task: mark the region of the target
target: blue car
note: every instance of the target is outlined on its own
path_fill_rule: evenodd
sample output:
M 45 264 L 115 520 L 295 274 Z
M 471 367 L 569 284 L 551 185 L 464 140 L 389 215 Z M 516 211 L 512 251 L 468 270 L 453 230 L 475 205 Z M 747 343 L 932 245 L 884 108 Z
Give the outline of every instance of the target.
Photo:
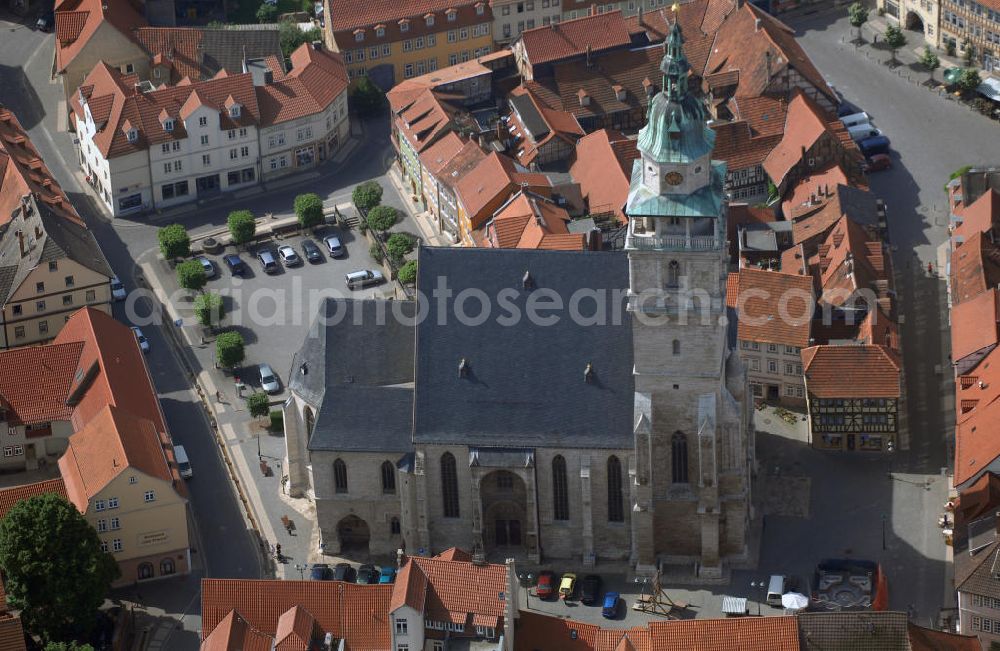
M 381 584 L 390 584 L 394 583 L 396 576 L 396 568 L 391 566 L 382 566 L 380 572 L 378 583 Z
M 602 616 L 605 618 L 612 619 L 616 617 L 618 612 L 620 596 L 618 592 L 607 592 L 604 597 L 602 612 Z

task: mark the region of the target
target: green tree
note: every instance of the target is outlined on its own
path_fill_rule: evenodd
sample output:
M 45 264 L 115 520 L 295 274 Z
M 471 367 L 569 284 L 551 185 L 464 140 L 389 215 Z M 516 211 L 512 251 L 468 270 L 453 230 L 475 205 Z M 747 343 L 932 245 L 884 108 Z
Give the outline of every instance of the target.
M 978 88 L 982 80 L 977 70 L 973 68 L 965 68 L 962 72 L 957 85 L 964 93 L 972 93 Z
M 352 199 L 357 209 L 364 213 L 366 213 L 380 204 L 383 194 L 383 190 L 380 184 L 375 181 L 366 181 L 355 187 L 352 193 Z
M 263 1 L 256 11 L 256 17 L 259 23 L 274 23 L 278 14 L 278 6 L 264 2 Z
M 279 40 L 283 55 L 287 58 L 290 57 L 291 53 L 304 43 L 309 43 L 315 41 L 321 41 L 323 38 L 320 28 L 314 28 L 304 31 L 300 29 L 296 23 L 290 20 L 284 20 L 279 23 Z
M 194 304 L 194 309 L 195 315 L 199 324 L 206 327 L 214 327 L 220 324 L 224 314 L 224 306 L 222 297 L 218 293 L 208 292 L 199 294 L 195 299 Z
M 856 42 L 860 42 L 862 38 L 861 28 L 868 21 L 869 15 L 869 9 L 860 2 L 855 2 L 848 7 L 848 13 L 850 24 L 857 29 L 857 35 Z
M 399 270 L 397 273 L 397 277 L 400 282 L 404 284 L 411 284 L 415 282 L 417 273 L 417 260 L 409 260 Z
M 324 217 L 322 200 L 316 193 L 307 193 L 296 196 L 294 203 L 294 210 L 300 224 L 304 228 L 308 228 L 322 223 Z
M 169 260 L 182 257 L 187 257 L 190 253 L 190 238 L 185 228 L 179 224 L 172 224 L 159 229 L 157 234 L 160 250 L 164 258 Z
M 242 245 L 250 241 L 254 238 L 256 231 L 256 222 L 252 213 L 248 210 L 237 210 L 229 213 L 228 218 L 228 225 L 233 241 L 237 246 Z
M 200 262 L 196 260 L 188 260 L 177 265 L 176 270 L 178 284 L 183 288 L 192 291 L 198 291 L 202 289 L 207 282 L 207 277 L 204 269 Z
M 93 647 L 89 644 L 78 645 L 76 641 L 73 641 L 68 643 L 64 642 L 50 642 L 44 647 L 45 651 L 95 651 Z
M 386 250 L 391 260 L 397 264 L 401 263 L 407 254 L 413 251 L 415 239 L 411 235 L 404 233 L 395 233 L 390 236 L 386 242 Z
M 368 227 L 377 232 L 383 233 L 389 230 L 397 221 L 398 217 L 396 209 L 390 206 L 378 205 L 369 211 L 366 219 Z
M 250 395 L 247 399 L 247 408 L 252 418 L 261 418 L 269 414 L 269 399 L 266 393 L 257 391 Z
M 245 357 L 245 343 L 241 334 L 234 331 L 228 331 L 220 334 L 216 339 L 216 362 L 221 368 L 232 369 L 242 363 Z
M 18 502 L 0 522 L 0 568 L 3 572 L 8 604 L 14 609 L 19 610 L 26 629 L 40 636 L 45 643 L 86 637 L 95 623 L 98 610 L 106 598 L 112 582 L 121 575 L 113 556 L 101 551 L 101 542 L 96 532 L 75 507 L 62 497 L 54 494 L 44 494 Z
M 383 110 L 387 103 L 385 92 L 383 91 L 366 76 L 361 76 L 356 83 L 350 94 L 350 104 L 354 112 L 363 117 L 368 117 L 380 114 Z
M 926 46 L 920 59 L 920 63 L 930 72 L 930 79 L 933 83 L 934 77 L 934 71 L 940 67 L 940 60 L 937 54 L 931 50 L 929 46 Z
M 963 58 L 967 67 L 972 67 L 975 57 L 975 46 L 971 44 L 968 39 L 964 39 L 962 44 L 963 46 Z
M 907 44 L 907 40 L 905 34 L 895 25 L 889 23 L 884 33 L 885 42 L 891 51 L 891 62 L 893 66 L 898 63 L 896 59 L 896 52 Z

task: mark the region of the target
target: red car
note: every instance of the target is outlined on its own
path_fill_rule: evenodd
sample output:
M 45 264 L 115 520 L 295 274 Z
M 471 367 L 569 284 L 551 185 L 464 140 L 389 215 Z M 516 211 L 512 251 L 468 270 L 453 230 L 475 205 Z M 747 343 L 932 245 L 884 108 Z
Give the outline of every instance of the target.
M 556 574 L 550 571 L 543 571 L 539 573 L 536 588 L 536 596 L 541 599 L 547 599 L 553 596 L 555 592 L 555 586 Z
M 875 154 L 868 159 L 864 166 L 864 172 L 869 173 L 890 169 L 892 165 L 891 158 L 885 154 Z

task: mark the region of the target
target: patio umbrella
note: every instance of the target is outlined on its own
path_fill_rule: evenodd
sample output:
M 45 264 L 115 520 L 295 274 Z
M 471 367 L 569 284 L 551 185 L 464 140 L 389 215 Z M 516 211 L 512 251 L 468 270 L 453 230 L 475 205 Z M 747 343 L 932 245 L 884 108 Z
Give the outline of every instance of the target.
M 809 598 L 801 593 L 791 592 L 782 595 L 782 606 L 788 610 L 801 610 L 806 608 L 809 604 Z
M 961 76 L 962 72 L 962 68 L 956 67 L 950 67 L 945 70 L 943 74 L 944 78 L 946 82 L 952 84 L 957 83 Z

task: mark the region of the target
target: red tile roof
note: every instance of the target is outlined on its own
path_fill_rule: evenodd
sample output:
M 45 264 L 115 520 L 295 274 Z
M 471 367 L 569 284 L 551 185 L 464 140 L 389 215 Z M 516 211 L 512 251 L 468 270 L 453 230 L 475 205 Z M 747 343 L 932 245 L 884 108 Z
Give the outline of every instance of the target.
M 386 26 L 387 37 L 391 36 L 390 30 L 400 19 L 411 18 L 411 29 L 406 34 L 408 38 L 419 34 L 416 30 L 425 24 L 423 17 L 430 13 L 436 14 L 434 29 L 438 31 L 452 28 L 459 23 L 463 13 L 470 12 L 482 21 L 492 22 L 492 15 L 489 3 L 476 0 L 410 0 L 403 2 L 396 0 L 329 0 L 329 18 L 333 32 L 352 31 L 358 28 L 372 27 L 379 23 Z M 449 9 L 457 10 L 456 21 L 448 22 L 445 13 Z M 476 5 L 482 4 L 484 12 L 481 16 L 476 14 Z
M 456 547 L 451 547 L 440 553 L 435 555 L 435 558 L 450 561 L 460 561 L 464 562 L 468 561 L 472 561 L 472 555 L 464 550 Z
M 198 29 L 159 27 L 139 27 L 129 36 L 153 56 L 160 54 L 165 56 L 174 73 L 176 80 L 186 77 L 193 79 L 200 79 L 202 75 L 202 67 L 200 59 L 204 32 Z
M 303 86 L 305 91 L 323 111 L 346 90 L 349 82 L 343 60 L 339 53 L 332 52 L 324 48 L 318 49 L 307 43 L 294 50 L 290 57 L 292 68 L 287 74 L 288 78 L 299 80 Z M 300 118 L 308 113 L 300 113 Z M 264 125 L 271 123 L 265 120 Z
M 560 250 L 583 250 L 587 244 L 583 233 L 569 233 L 567 225 L 570 220 L 569 214 L 551 201 L 532 193 L 519 191 L 500 208 L 485 228 L 486 234 L 484 245 L 494 248 L 518 248 Z
M 546 195 L 551 191 L 551 184 L 545 175 L 521 171 L 513 160 L 493 151 L 463 177 L 459 178 L 455 186 L 456 193 L 462 202 L 473 229 L 478 229 L 490 215 L 484 211 L 492 205 L 503 202 L 518 185 L 527 184 L 528 188 Z
M 907 628 L 910 645 L 910 651 L 981 651 L 982 646 L 978 637 L 974 635 L 963 635 L 930 629 L 908 622 Z
M 809 346 L 811 322 L 814 304 L 811 278 L 805 276 L 748 268 L 743 268 L 736 274 L 729 274 L 738 276 L 736 296 L 730 297 L 727 284 L 727 301 L 735 299 L 738 317 L 738 338 L 742 340 L 781 344 L 803 348 Z
M 1000 420 L 1000 401 L 994 400 L 987 404 L 981 403 L 957 423 L 955 431 L 955 451 L 954 482 L 956 486 L 967 482 L 985 469 L 1000 456 L 1000 436 L 998 436 L 996 423 Z M 988 356 L 992 359 L 996 354 Z M 996 362 L 996 358 L 990 361 Z
M 56 34 L 55 59 L 56 72 L 62 72 L 67 67 L 86 45 L 105 22 L 131 40 L 134 29 L 148 25 L 138 9 L 128 0 L 62 0 L 55 9 L 55 30 Z
M 10 615 L 0 616 L 0 651 L 26 651 L 25 635 L 22 626 L 20 618 Z
M 750 96 L 730 98 L 728 105 L 735 119 L 744 120 L 749 124 L 754 137 L 779 136 L 784 133 L 784 129 L 788 107 L 788 103 L 784 97 L 764 96 L 754 97 Z
M 748 122 L 740 120 L 726 123 L 713 124 L 712 127 L 716 134 L 716 141 L 712 156 L 713 158 L 727 162 L 727 169 L 736 171 L 755 167 L 762 164 L 772 150 L 781 140 L 781 135 L 771 135 L 755 137 Z
M 541 139 L 536 136 L 543 134 L 531 134 L 512 103 L 510 117 L 510 134 L 516 141 L 515 148 L 519 148 L 517 158 L 519 163 L 526 166 L 531 165 L 541 152 L 541 148 L 558 138 L 569 145 L 574 145 L 585 133 L 573 113 L 552 108 L 543 102 L 522 84 L 509 93 L 509 97 L 527 97 L 544 124 L 546 131 Z
M 233 610 L 237 611 L 251 627 L 266 635 L 273 636 L 277 630 L 279 618 L 292 607 L 300 606 L 312 614 L 321 630 L 332 633 L 338 639 L 344 639 L 347 651 L 384 651 L 390 647 L 389 621 L 388 616 L 390 598 L 394 585 L 362 585 L 332 581 L 294 581 L 219 579 L 202 579 L 202 638 L 207 638 Z
M 961 212 L 962 221 L 954 229 L 953 236 L 961 240 L 969 238 L 975 233 L 989 231 L 1000 222 L 1000 193 L 989 187 L 974 203 L 964 208 Z
M 427 89 L 396 113 L 394 123 L 400 136 L 406 139 L 410 146 L 419 153 L 432 144 L 452 126 L 452 118 L 458 112 L 458 107 L 450 103 L 448 95 Z
M 54 493 L 67 498 L 66 488 L 62 479 L 52 479 L 23 485 L 0 489 L 0 520 L 2 520 L 14 505 L 23 500 L 43 494 Z M 0 600 L 0 607 L 6 608 Z
M 59 216 L 83 225 L 83 221 L 54 177 L 13 112 L 0 104 L 0 227 L 10 222 L 13 211 L 19 206 L 22 196 L 32 193 Z
M 588 15 L 583 17 L 523 31 L 518 42 L 523 49 L 527 61 L 534 66 L 584 55 L 589 51 L 595 54 L 611 49 L 629 45 L 631 40 L 628 28 L 620 10 L 600 14 Z
M 792 220 L 817 210 L 817 207 L 833 196 L 831 192 L 839 185 L 850 185 L 847 175 L 836 162 L 823 169 L 798 180 L 795 185 L 788 190 L 782 203 L 782 213 L 785 219 Z
M 765 171 L 776 185 L 780 185 L 789 171 L 802 160 L 803 152 L 809 150 L 822 136 L 838 137 L 835 131 L 835 125 L 832 125 L 826 112 L 800 90 L 796 89 L 795 94 L 788 106 L 784 127 L 784 134 L 779 144 L 767 157 L 764 162 Z
M 237 611 L 233 610 L 225 617 L 205 639 L 201 645 L 200 651 L 272 651 L 273 640 L 271 636 L 265 635 L 251 626 Z
M 825 304 L 839 306 L 855 298 L 858 290 L 870 290 L 880 297 L 887 293 L 892 283 L 882 242 L 868 233 L 862 227 L 845 215 L 836 223 L 819 249 L 817 275 L 822 291 L 820 299 Z
M 956 363 L 975 353 L 995 348 L 1000 340 L 1000 300 L 998 300 L 998 291 L 994 286 L 990 289 L 972 298 L 953 306 L 951 312 L 951 326 L 952 358 Z
M 580 186 L 581 193 L 588 202 L 591 213 L 607 210 L 612 210 L 622 223 L 627 223 L 627 217 L 624 212 L 624 208 L 629 190 L 633 161 L 639 158 L 635 140 L 629 139 L 619 132 L 606 129 L 600 129 L 580 139 L 576 147 L 576 155 L 570 171 L 572 177 Z
M 953 304 L 958 304 L 976 296 L 990 288 L 1000 285 L 1000 247 L 992 242 L 988 237 L 981 233 L 974 233 L 952 253 L 951 274 L 951 288 Z
M 66 401 L 83 347 L 81 342 L 28 347 L 0 351 L 0 399 L 7 411 L 7 419 L 10 425 L 32 424 L 69 420 L 74 410 Z M 34 370 L 26 373 L 25 368 Z
M 315 618 L 303 606 L 295 605 L 280 616 L 275 634 L 275 651 L 310 651 L 315 631 L 317 627 Z
M 433 90 L 458 81 L 492 74 L 492 69 L 482 63 L 491 57 L 495 57 L 499 54 L 511 55 L 510 50 L 502 51 L 483 57 L 477 58 L 402 81 L 389 90 L 386 95 L 392 112 L 397 112 L 409 104 L 425 90 L 429 89 Z
M 659 43 L 665 39 L 676 16 L 684 35 L 683 49 L 695 75 L 701 76 L 707 62 L 718 25 L 728 12 L 735 8 L 733 0 L 701 0 L 678 4 L 676 13 L 670 8 L 662 8 L 625 18 L 630 34 L 645 34 L 649 43 Z
M 449 132 L 419 154 L 420 162 L 430 175 L 437 176 L 462 149 L 467 144 L 456 132 Z
M 803 368 L 808 392 L 818 398 L 898 398 L 900 394 L 900 376 L 898 363 L 894 357 L 883 345 L 822 345 L 802 349 Z
M 480 565 L 467 561 L 452 561 L 436 557 L 430 558 L 410 557 L 394 587 L 389 613 L 406 604 L 424 613 L 425 620 L 466 622 L 469 617 L 477 614 L 503 619 L 505 604 L 499 596 L 507 590 L 507 569 L 505 565 L 493 564 Z M 422 579 L 415 575 L 422 575 Z

